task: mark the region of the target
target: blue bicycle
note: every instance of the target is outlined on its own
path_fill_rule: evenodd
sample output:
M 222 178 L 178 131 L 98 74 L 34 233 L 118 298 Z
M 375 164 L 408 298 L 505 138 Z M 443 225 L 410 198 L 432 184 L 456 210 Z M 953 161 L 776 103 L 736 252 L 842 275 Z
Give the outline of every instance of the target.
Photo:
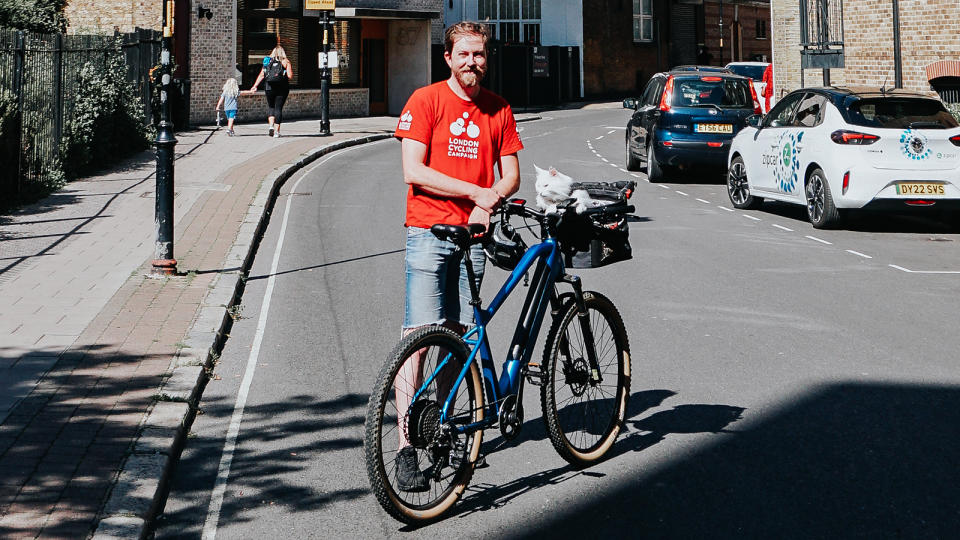
M 585 467 L 600 460 L 616 441 L 624 420 L 630 385 L 630 363 L 628 339 L 622 318 L 613 303 L 602 294 L 582 290 L 580 278 L 566 273 L 566 266 L 593 267 L 630 258 L 627 217 L 634 207 L 625 204 L 635 185 L 628 181 L 612 186 L 618 195 L 614 203 L 578 213 L 569 207 L 548 215 L 527 207 L 524 200 L 514 199 L 501 206 L 500 219 L 485 236 L 481 227 L 437 225 L 430 230 L 438 237 L 455 243 L 462 254 L 482 240 L 489 259 L 496 265 L 512 272 L 489 306 L 483 309 L 469 256 L 465 257 L 476 324 L 462 336 L 443 326 L 429 326 L 414 331 L 401 340 L 382 367 L 369 402 L 365 428 L 365 460 L 373 492 L 384 509 L 401 522 L 420 523 L 438 519 L 454 506 L 470 481 L 479 456 L 484 428 L 498 428 L 506 441 L 516 438 L 523 423 L 522 399 L 525 381 L 540 387 L 542 413 L 553 446 L 564 459 L 576 467 Z M 486 325 L 533 268 L 533 276 L 500 377 L 496 378 Z M 510 215 L 539 221 L 541 242 L 528 249 L 509 222 Z M 415 486 L 404 485 L 397 473 L 398 461 L 406 454 L 426 480 Z M 538 332 L 548 310 L 552 319 L 541 363 L 531 362 Z M 559 293 L 558 283 L 570 284 L 572 291 Z

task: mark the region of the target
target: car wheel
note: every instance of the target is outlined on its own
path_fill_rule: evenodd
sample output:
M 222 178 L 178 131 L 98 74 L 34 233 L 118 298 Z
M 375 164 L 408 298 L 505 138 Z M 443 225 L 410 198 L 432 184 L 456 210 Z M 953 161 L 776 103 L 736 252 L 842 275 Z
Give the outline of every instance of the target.
M 654 155 L 653 149 L 656 141 L 652 141 L 648 144 L 647 151 L 647 160 L 646 167 L 648 180 L 651 182 L 658 182 L 664 180 L 664 172 Z
M 818 168 L 813 170 L 807 180 L 805 189 L 807 204 L 807 211 L 809 219 L 814 228 L 821 229 L 835 228 L 839 221 L 839 213 L 833 201 L 831 192 L 823 171 Z
M 638 171 L 640 168 L 640 160 L 635 156 L 633 154 L 630 147 L 629 135 L 627 135 L 626 140 L 625 149 L 625 153 L 626 157 L 625 162 L 626 169 L 629 171 Z
M 738 155 L 732 160 L 727 177 L 727 190 L 729 199 L 734 207 L 740 209 L 755 209 L 761 206 L 763 199 L 750 194 L 745 165 L 742 157 Z

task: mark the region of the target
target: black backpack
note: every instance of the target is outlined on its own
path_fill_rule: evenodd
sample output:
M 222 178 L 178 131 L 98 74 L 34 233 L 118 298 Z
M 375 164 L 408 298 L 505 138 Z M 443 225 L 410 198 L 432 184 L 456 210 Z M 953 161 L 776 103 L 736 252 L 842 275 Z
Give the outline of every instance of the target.
M 278 83 L 276 82 L 286 81 L 285 70 L 282 63 L 276 59 L 271 58 L 268 64 L 264 66 L 265 80 L 270 83 Z

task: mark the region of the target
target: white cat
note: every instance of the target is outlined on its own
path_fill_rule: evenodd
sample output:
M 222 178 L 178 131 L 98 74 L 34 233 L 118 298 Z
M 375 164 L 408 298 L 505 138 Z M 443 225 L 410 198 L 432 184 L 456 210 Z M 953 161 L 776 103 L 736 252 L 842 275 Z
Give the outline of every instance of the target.
M 580 189 L 573 189 L 573 181 L 570 177 L 559 172 L 554 167 L 547 170 L 542 169 L 534 165 L 537 174 L 535 186 L 537 191 L 536 202 L 538 207 L 546 213 L 556 213 L 559 206 L 566 203 L 571 198 L 576 200 L 575 210 L 580 213 L 590 207 L 602 204 L 592 199 L 586 190 Z

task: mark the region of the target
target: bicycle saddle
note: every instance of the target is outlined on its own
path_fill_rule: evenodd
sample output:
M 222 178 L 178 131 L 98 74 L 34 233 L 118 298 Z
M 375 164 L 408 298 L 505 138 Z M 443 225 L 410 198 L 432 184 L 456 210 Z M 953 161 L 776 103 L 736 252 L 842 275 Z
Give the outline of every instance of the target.
M 484 226 L 480 224 L 473 223 L 465 226 L 442 224 L 433 225 L 430 230 L 438 239 L 450 241 L 463 248 L 480 241 L 486 230 Z

